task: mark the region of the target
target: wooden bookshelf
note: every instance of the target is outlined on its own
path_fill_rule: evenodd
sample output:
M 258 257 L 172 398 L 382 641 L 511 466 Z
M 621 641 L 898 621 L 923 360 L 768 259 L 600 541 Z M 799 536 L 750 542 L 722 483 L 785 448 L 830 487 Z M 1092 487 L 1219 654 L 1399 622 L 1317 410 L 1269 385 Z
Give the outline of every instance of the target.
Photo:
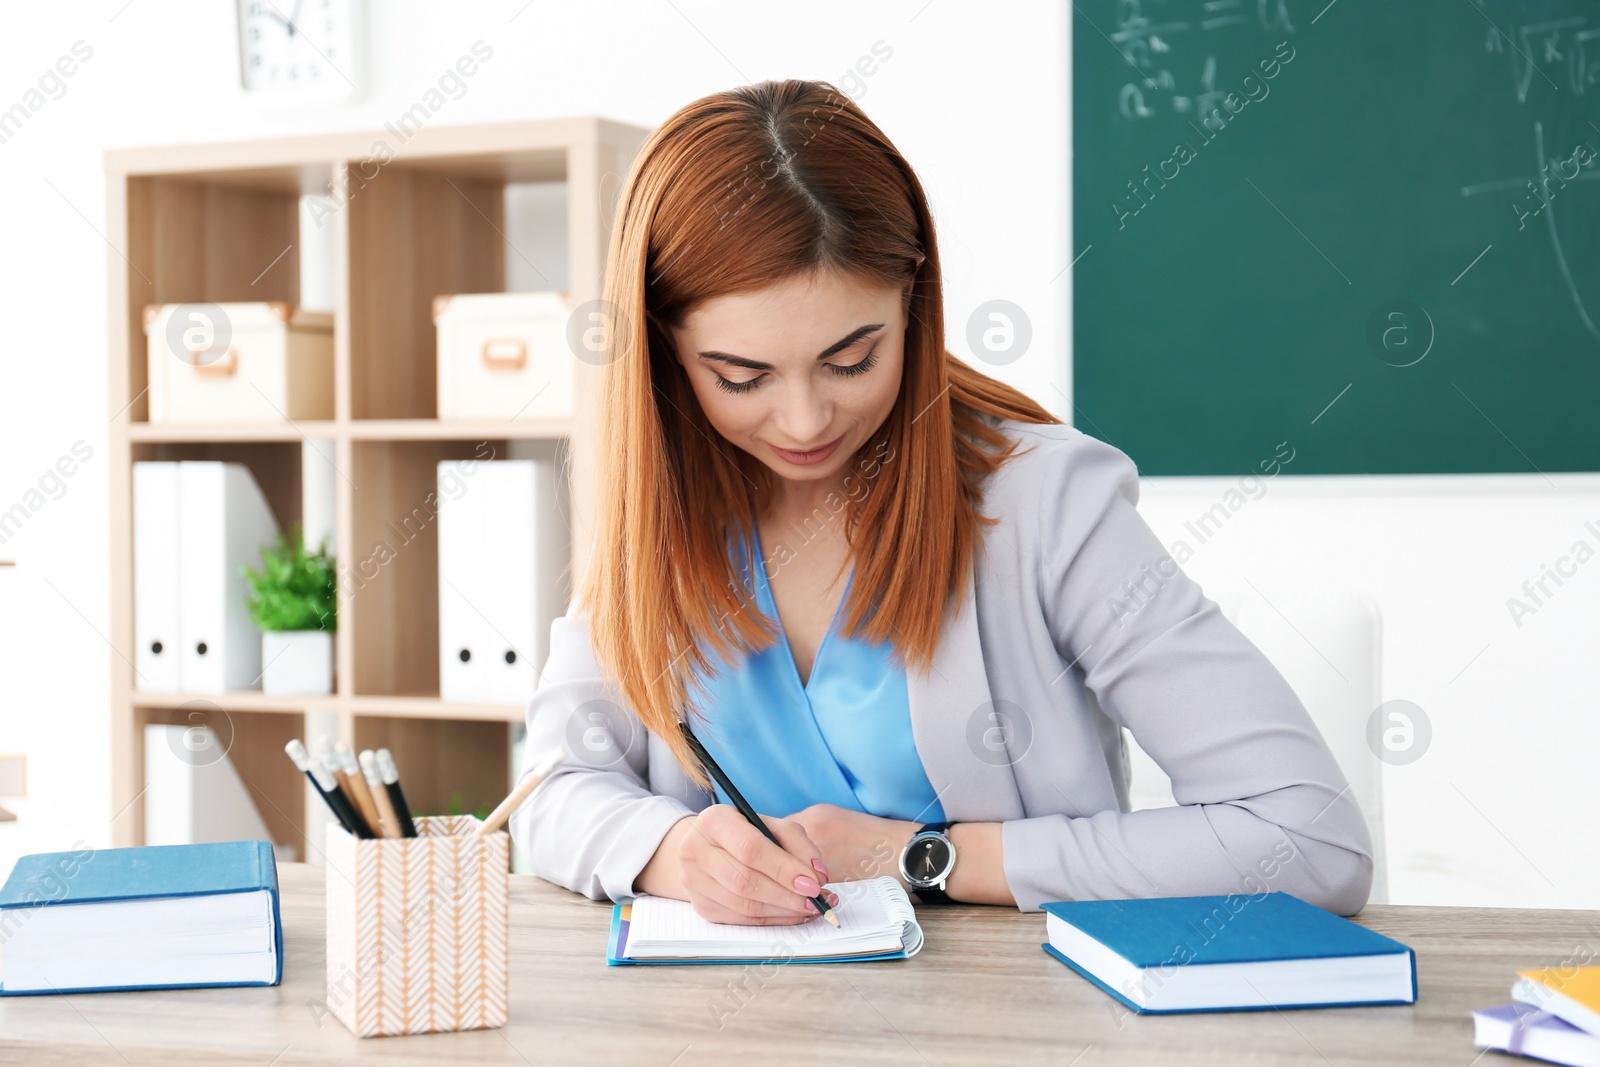
M 523 707 L 448 703 L 438 696 L 437 531 L 431 522 L 370 580 L 355 588 L 347 564 L 368 554 L 385 529 L 432 489 L 438 460 L 472 455 L 486 441 L 502 456 L 545 448 L 567 459 L 573 576 L 582 572 L 592 537 L 593 368 L 578 360 L 578 406 L 574 420 L 442 421 L 435 417 L 436 374 L 431 302 L 435 294 L 502 291 L 505 287 L 505 193 L 511 183 L 565 181 L 569 293 L 576 304 L 599 297 L 609 234 L 622 180 L 648 130 L 588 117 L 472 126 L 422 128 L 383 162 L 373 158 L 382 130 L 227 143 L 119 149 L 106 152 L 109 297 L 110 492 L 113 839 L 119 847 L 142 843 L 143 725 L 206 718 L 231 737 L 230 753 L 276 841 L 307 855 L 304 781 L 281 753 L 286 738 L 303 735 L 308 715 L 334 716 L 340 738 L 358 747 L 389 746 L 405 770 L 408 795 L 419 810 L 443 810 L 457 792 L 468 810 L 497 801 L 509 789 L 511 730 Z M 274 698 L 257 691 L 204 694 L 147 692 L 135 687 L 131 464 L 146 459 L 220 459 L 250 467 L 282 528 L 301 519 L 303 452 L 325 441 L 335 462 L 335 549 L 340 562 L 340 616 L 336 642 L 336 693 L 316 698 Z M 320 221 L 332 229 L 335 333 L 333 420 L 273 423 L 151 423 L 148 418 L 145 305 L 177 302 L 300 301 L 298 247 L 302 195 L 329 196 L 338 209 Z

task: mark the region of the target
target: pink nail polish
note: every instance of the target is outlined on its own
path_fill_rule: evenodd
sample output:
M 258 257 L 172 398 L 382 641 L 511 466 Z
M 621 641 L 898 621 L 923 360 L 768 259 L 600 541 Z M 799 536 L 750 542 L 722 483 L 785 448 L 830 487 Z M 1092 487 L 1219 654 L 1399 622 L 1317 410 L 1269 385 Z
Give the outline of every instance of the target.
M 807 897 L 817 896 L 820 892 L 822 887 L 813 879 L 803 875 L 795 877 L 793 884 L 795 891 Z
M 805 907 L 808 912 L 813 915 L 821 915 L 815 904 L 809 899 L 805 900 Z
M 811 860 L 812 867 L 820 875 L 823 882 L 830 881 L 828 870 L 825 864 L 820 858 Z

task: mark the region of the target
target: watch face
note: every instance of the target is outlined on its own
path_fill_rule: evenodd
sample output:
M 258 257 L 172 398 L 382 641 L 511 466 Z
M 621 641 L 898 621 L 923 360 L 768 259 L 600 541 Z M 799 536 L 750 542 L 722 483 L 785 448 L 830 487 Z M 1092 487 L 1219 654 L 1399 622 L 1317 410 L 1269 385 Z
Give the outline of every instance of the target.
M 905 873 L 909 881 L 915 884 L 932 885 L 943 879 L 953 864 L 952 850 L 944 838 L 932 835 L 915 838 L 909 845 L 905 857 Z

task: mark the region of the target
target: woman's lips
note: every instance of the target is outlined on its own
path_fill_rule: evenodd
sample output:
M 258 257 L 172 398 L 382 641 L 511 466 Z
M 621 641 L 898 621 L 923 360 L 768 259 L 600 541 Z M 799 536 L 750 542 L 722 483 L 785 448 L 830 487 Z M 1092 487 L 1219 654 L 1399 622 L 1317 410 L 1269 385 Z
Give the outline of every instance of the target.
M 828 458 L 843 440 L 842 435 L 830 443 L 813 450 L 801 452 L 788 450 L 768 445 L 780 458 L 797 465 L 808 465 L 820 462 Z

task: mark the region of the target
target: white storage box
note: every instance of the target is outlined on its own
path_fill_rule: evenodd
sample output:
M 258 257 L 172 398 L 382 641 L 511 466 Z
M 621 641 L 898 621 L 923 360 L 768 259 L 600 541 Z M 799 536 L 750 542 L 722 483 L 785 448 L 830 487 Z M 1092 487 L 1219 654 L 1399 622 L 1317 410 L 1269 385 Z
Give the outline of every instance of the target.
M 333 317 L 330 313 L 302 310 L 283 302 L 193 303 L 146 306 L 144 319 L 148 356 L 150 422 L 326 420 L 334 417 L 333 382 Z
M 435 297 L 433 311 L 437 332 L 437 416 L 441 419 L 489 419 L 504 420 L 571 419 L 575 405 L 575 359 L 568 342 L 568 321 L 573 309 L 566 293 L 540 292 L 467 294 Z
M 321 1011 L 334 1016 L 358 1037 L 458 1031 L 503 1026 L 508 1018 L 508 833 L 503 829 L 478 838 L 479 820 L 471 816 L 417 817 L 417 838 L 356 839 L 336 823 L 326 827 L 326 999 Z

